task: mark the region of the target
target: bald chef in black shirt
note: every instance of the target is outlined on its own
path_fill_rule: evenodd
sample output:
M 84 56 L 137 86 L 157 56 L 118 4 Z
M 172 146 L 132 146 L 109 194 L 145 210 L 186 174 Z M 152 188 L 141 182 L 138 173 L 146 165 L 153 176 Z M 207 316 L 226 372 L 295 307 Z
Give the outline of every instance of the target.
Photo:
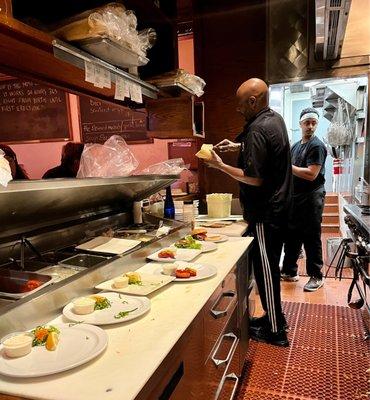
M 309 279 L 304 287 L 304 291 L 311 292 L 318 290 L 323 284 L 322 265 L 323 267 L 321 235 L 321 224 L 324 205 L 325 193 L 324 185 L 325 181 L 325 164 L 327 153 L 325 145 L 315 134 L 319 119 L 319 114 L 315 108 L 305 108 L 300 115 L 300 125 L 302 133 L 302 138 L 292 146 L 293 180 L 293 206 L 288 238 L 284 246 L 285 254 L 281 276 L 281 280 L 294 282 L 299 280 L 297 260 L 303 243 L 306 255 L 306 268 Z
M 207 165 L 220 170 L 238 181 L 240 185 L 240 198 L 245 220 L 248 222 L 248 234 L 255 236 L 255 243 L 252 249 L 252 259 L 255 277 L 257 283 L 262 304 L 266 314 L 260 318 L 253 318 L 250 322 L 250 335 L 252 339 L 279 346 L 289 346 L 286 331 L 287 326 L 281 306 L 279 259 L 282 251 L 284 227 L 287 221 L 292 191 L 292 172 L 289 142 L 285 124 L 281 116 L 268 107 L 268 88 L 264 81 L 256 78 L 252 78 L 242 84 L 238 89 L 236 94 L 239 104 L 238 111 L 246 118 L 246 124 L 243 131 L 237 138 L 236 143 L 226 139 L 216 145 L 215 149 L 221 151 L 239 151 L 238 165 L 235 167 L 225 164 L 216 153 L 212 150 L 212 159 L 206 161 Z

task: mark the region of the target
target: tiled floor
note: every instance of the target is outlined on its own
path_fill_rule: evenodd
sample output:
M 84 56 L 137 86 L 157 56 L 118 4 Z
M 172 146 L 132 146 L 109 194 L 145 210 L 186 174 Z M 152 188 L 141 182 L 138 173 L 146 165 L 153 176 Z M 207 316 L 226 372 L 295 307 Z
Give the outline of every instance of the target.
M 367 382 L 366 371 L 370 366 L 370 354 L 369 343 L 363 340 L 363 325 L 360 311 L 351 309 L 347 306 L 346 297 L 350 279 L 336 280 L 332 278 L 327 279 L 324 286 L 316 292 L 310 293 L 303 292 L 303 287 L 308 278 L 302 275 L 297 283 L 282 282 L 282 298 L 287 319 L 290 326 L 289 336 L 290 348 L 281 348 L 251 341 L 245 369 L 236 399 L 242 400 L 350 400 L 367 399 L 370 387 Z M 261 307 L 257 306 L 256 316 L 261 313 Z

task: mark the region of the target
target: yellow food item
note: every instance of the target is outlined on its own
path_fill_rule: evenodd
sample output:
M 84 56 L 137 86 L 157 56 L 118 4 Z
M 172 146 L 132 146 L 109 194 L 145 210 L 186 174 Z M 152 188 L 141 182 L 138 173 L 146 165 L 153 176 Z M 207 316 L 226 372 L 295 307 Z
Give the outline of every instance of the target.
M 129 284 L 137 284 L 141 282 L 141 277 L 139 273 L 135 272 L 128 272 L 124 275 L 129 278 Z
M 213 149 L 213 145 L 211 144 L 203 144 L 201 147 L 201 148 L 195 155 L 199 158 L 208 160 L 212 158 L 211 150 Z
M 105 300 L 106 298 L 102 296 L 96 295 L 90 295 L 92 296 L 89 296 L 97 302 L 99 302 L 100 300 L 100 302 Z
M 49 351 L 54 351 L 57 347 L 59 340 L 59 336 L 57 332 L 50 332 L 48 335 L 45 345 L 46 349 Z

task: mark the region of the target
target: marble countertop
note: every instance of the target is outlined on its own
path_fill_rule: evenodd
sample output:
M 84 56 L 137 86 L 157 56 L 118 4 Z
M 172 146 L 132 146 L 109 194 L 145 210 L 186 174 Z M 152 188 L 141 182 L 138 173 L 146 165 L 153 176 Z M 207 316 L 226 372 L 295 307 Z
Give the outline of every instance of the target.
M 0 393 L 35 399 L 60 400 L 90 400 L 94 399 L 125 400 L 131 400 L 135 398 L 188 327 L 203 307 L 209 298 L 251 243 L 252 238 L 232 237 L 229 241 L 218 244 L 218 249 L 212 252 L 201 254 L 194 262 L 211 264 L 217 267 L 217 275 L 206 280 L 188 283 L 182 282 L 178 283 L 174 282 L 150 295 L 151 303 L 151 311 L 137 320 L 112 326 L 104 326 L 103 329 L 107 332 L 109 341 L 107 349 L 97 358 L 84 365 L 65 372 L 40 378 L 19 379 L 0 376 Z M 151 272 L 159 266 L 155 263 L 144 264 L 141 270 L 147 272 Z M 60 316 L 53 320 L 44 322 L 51 324 L 61 322 L 67 322 L 64 317 Z

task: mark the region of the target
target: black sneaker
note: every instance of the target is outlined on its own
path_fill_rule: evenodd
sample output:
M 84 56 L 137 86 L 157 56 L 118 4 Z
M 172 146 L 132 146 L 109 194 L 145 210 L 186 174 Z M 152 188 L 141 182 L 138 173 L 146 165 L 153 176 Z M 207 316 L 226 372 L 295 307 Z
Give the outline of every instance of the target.
M 269 324 L 268 315 L 266 314 L 261 317 L 251 317 L 249 320 L 249 328 L 252 329 L 257 329 L 263 326 L 265 327 L 269 327 Z M 285 315 L 284 317 L 284 321 L 283 328 L 285 331 L 289 331 L 289 326 L 285 319 Z
M 322 287 L 324 283 L 324 279 L 322 278 L 310 277 L 309 281 L 304 285 L 304 291 L 309 292 L 313 292 L 317 290 Z
M 270 328 L 266 327 L 261 327 L 257 329 L 250 329 L 249 333 L 251 339 L 259 342 L 263 342 L 269 344 L 282 347 L 289 347 L 289 342 L 284 328 L 277 332 L 272 332 Z

